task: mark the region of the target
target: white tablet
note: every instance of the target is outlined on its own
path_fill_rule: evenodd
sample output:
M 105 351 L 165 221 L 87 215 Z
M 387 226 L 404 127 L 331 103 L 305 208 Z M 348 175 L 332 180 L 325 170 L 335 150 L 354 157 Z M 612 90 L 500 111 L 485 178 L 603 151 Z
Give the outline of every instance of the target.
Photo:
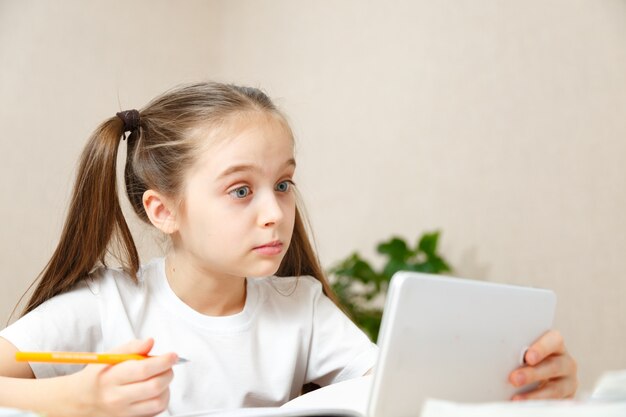
M 508 400 L 518 391 L 508 381 L 509 372 L 522 365 L 526 348 L 552 327 L 556 301 L 555 293 L 548 290 L 431 275 L 413 272 L 398 272 L 392 279 L 387 297 L 379 338 L 380 354 L 374 375 L 368 408 L 368 417 L 405 417 L 417 415 L 425 398 L 436 398 L 455 401 L 497 401 Z

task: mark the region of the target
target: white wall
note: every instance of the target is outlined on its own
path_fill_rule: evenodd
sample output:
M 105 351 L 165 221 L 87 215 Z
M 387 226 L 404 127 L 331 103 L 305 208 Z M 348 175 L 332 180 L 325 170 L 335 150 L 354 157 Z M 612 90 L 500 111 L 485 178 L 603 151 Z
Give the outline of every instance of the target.
M 122 108 L 141 107 L 156 94 L 178 83 L 211 78 L 263 87 L 288 114 L 298 139 L 298 184 L 306 200 L 323 263 L 328 266 L 354 250 L 371 257 L 376 243 L 396 233 L 414 241 L 423 230 L 442 229 L 442 250 L 458 276 L 554 288 L 559 298 L 556 326 L 564 333 L 570 349 L 579 360 L 583 391 L 590 388 L 602 369 L 626 368 L 626 308 L 620 300 L 626 293 L 626 116 L 626 2 L 615 0 L 496 1 L 241 1 L 45 2 L 0 0 L 0 161 L 0 217 L 4 220 L 0 256 L 4 269 L 0 299 L 0 319 L 6 318 L 21 293 L 44 265 L 58 239 L 76 160 L 87 135 L 99 122 Z M 145 256 L 158 252 L 141 230 L 137 229 Z

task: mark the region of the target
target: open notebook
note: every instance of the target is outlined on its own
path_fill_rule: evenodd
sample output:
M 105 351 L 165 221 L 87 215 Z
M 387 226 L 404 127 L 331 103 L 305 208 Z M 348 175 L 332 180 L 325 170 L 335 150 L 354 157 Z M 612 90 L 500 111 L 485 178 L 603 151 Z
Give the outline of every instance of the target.
M 555 293 L 547 290 L 409 272 L 399 272 L 392 278 L 385 306 L 379 339 L 380 355 L 373 377 L 366 377 L 329 386 L 295 399 L 279 408 L 262 408 L 225 411 L 207 411 L 184 416 L 295 416 L 417 417 L 427 397 L 458 401 L 506 401 L 517 391 L 507 382 L 508 374 L 523 363 L 523 356 L 528 346 L 551 327 L 556 303 Z

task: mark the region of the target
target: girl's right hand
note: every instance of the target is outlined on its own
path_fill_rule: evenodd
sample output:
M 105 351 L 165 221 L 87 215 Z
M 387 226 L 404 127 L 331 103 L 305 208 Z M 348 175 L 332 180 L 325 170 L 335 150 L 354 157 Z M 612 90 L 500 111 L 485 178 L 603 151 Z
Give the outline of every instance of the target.
M 172 366 L 177 362 L 177 356 L 174 352 L 142 360 L 134 361 L 127 361 L 114 365 L 89 365 L 74 375 L 75 393 L 84 393 L 79 397 L 81 402 L 80 407 L 83 415 L 96 416 L 119 416 L 128 417 L 153 416 L 162 412 L 167 408 L 169 401 L 169 385 L 173 378 Z M 114 353 L 129 353 L 148 354 L 154 345 L 154 339 L 134 340 L 113 350 Z

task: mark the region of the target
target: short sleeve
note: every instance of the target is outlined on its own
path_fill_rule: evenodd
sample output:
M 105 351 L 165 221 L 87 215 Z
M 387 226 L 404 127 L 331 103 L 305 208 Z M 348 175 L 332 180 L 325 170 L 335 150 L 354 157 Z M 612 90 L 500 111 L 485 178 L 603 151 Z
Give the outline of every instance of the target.
M 75 289 L 51 298 L 0 332 L 0 336 L 10 342 L 20 351 L 92 351 L 98 349 L 101 338 L 99 303 L 87 284 L 81 283 Z M 83 367 L 79 365 L 64 365 L 41 363 L 30 363 L 36 378 L 57 376 L 72 373 Z
M 321 287 L 318 281 L 315 286 L 312 334 L 307 370 L 306 383 L 311 382 L 323 386 L 357 377 L 362 376 L 374 367 L 378 354 L 378 347 L 322 292 Z

